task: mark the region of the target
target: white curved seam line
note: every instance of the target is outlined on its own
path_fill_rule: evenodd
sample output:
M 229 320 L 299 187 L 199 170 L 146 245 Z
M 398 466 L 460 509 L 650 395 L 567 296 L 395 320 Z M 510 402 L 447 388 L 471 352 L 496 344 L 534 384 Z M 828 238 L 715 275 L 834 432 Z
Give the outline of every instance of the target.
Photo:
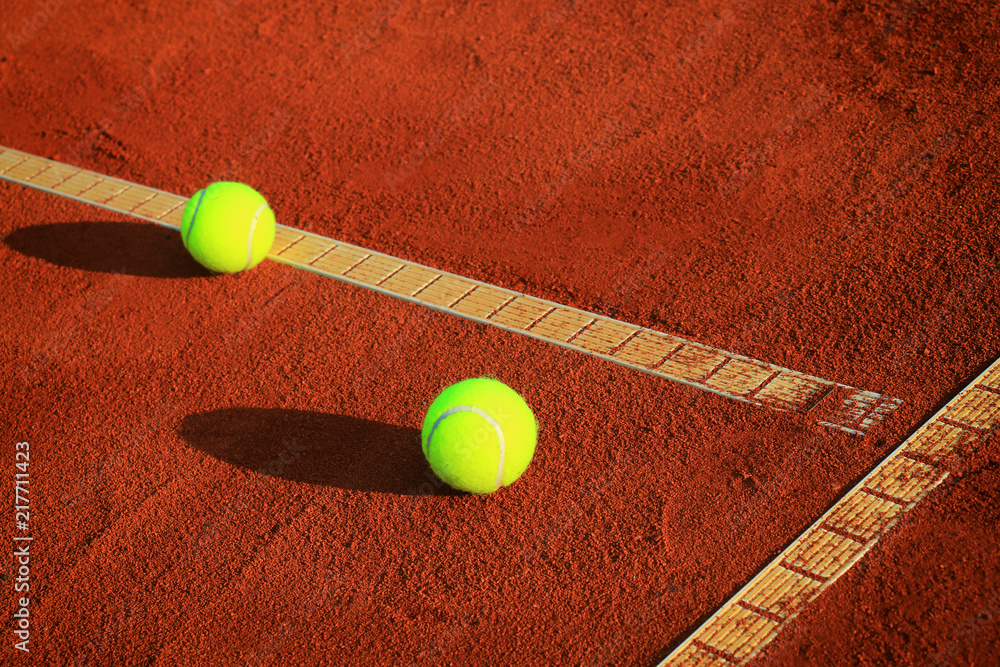
M 187 234 L 184 240 L 185 244 L 189 243 L 190 236 L 194 227 L 196 219 L 200 206 L 205 195 L 205 188 L 200 193 L 198 200 L 196 203 L 195 209 L 192 215 L 190 223 L 188 227 Z
M 499 449 L 499 455 L 498 470 L 495 482 L 495 490 L 499 489 L 502 485 L 505 463 L 505 441 L 503 431 L 499 423 L 495 420 L 486 411 L 474 406 L 454 406 L 443 412 L 435 421 L 428 436 L 427 443 L 428 454 L 432 445 L 433 434 L 440 423 L 447 417 L 460 412 L 472 412 L 484 418 L 494 429 L 498 437 Z
M 265 208 L 267 208 L 267 203 L 265 202 L 260 205 L 256 211 L 251 223 L 248 240 L 248 247 L 247 260 L 243 270 L 248 269 L 252 261 L 253 245 L 254 234 L 255 228 L 260 216 Z

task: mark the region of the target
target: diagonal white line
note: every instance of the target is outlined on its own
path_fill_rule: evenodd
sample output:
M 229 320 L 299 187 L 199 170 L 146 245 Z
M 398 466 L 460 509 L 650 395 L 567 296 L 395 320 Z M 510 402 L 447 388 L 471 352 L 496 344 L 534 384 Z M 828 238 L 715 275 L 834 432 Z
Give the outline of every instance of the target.
M 734 400 L 784 410 L 811 412 L 822 402 L 825 407 L 836 407 L 827 414 L 818 413 L 817 422 L 827 427 L 859 436 L 899 406 L 902 401 L 813 376 L 659 332 L 523 294 L 313 234 L 278 225 L 278 238 L 296 236 L 296 242 L 276 242 L 269 255 L 272 260 L 379 292 L 452 315 L 487 324 L 600 358 Z M 389 279 L 372 283 L 347 275 L 352 267 L 368 257 L 380 257 L 408 269 L 435 276 L 425 286 L 449 283 L 468 286 L 461 295 L 446 303 L 436 302 L 429 288 L 417 295 L 404 293 L 388 288 Z M 713 359 L 704 374 L 691 371 L 673 357 L 642 361 L 624 352 L 643 336 L 655 341 L 669 341 L 677 346 L 671 354 L 686 353 Z M 315 257 L 294 258 L 304 239 L 310 239 L 326 253 L 352 251 L 361 258 L 339 272 L 321 268 Z M 632 334 L 615 349 L 602 350 L 586 346 L 584 330 L 597 325 L 629 330 Z M 503 306 L 482 317 L 458 307 L 466 295 L 480 290 L 505 294 L 508 298 Z M 0 178 L 176 229 L 164 220 L 135 213 L 1 173 Z M 742 393 L 720 376 L 730 367 L 740 365 L 755 370 L 761 378 L 758 385 Z M 544 307 L 530 322 L 530 330 L 512 325 L 504 319 L 519 303 Z M 0 164 L 14 158 L 18 164 L 35 160 L 39 169 L 61 163 L 0 146 Z M 135 184 L 85 170 L 78 170 L 75 176 L 127 187 Z M 187 199 L 161 190 L 149 189 L 176 203 L 162 218 L 177 210 Z M 582 323 L 574 330 L 566 329 L 568 321 Z M 844 395 L 829 400 L 835 389 Z M 551 331 L 567 334 L 562 338 Z

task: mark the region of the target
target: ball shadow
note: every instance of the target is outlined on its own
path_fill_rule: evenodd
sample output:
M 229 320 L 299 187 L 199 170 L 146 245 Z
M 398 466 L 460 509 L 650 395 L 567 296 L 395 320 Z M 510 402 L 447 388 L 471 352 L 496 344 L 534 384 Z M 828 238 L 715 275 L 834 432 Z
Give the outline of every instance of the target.
M 4 243 L 14 251 L 61 266 L 101 273 L 117 273 L 147 277 L 178 278 L 201 277 L 211 274 L 194 260 L 184 248 L 178 231 L 150 223 L 84 221 L 77 222 L 41 224 L 16 230 L 4 237 Z
M 452 491 L 433 475 L 422 454 L 419 431 L 413 428 L 396 426 L 347 416 L 300 410 L 232 407 L 188 415 L 178 429 L 180 436 L 193 447 L 222 461 L 260 473 L 293 481 L 332 486 L 348 490 L 384 492 L 405 495 L 452 495 Z

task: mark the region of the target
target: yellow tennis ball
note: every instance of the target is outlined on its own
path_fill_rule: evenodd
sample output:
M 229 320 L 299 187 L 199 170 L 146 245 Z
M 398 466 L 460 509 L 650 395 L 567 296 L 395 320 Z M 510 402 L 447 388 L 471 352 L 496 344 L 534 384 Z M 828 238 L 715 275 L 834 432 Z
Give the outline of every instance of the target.
M 477 494 L 488 494 L 512 483 L 524 473 L 533 457 L 537 439 L 538 425 L 531 409 L 518 393 L 503 383 L 490 378 L 481 377 L 461 381 L 445 389 L 432 403 L 423 422 L 422 433 L 423 452 L 434 473 L 443 481 L 454 488 Z
M 234 273 L 253 268 L 266 257 L 274 241 L 276 229 L 274 214 L 264 197 L 248 185 L 235 182 L 216 182 L 199 191 L 188 201 L 183 213 L 181 230 L 182 240 L 189 253 L 203 266 L 216 273 Z

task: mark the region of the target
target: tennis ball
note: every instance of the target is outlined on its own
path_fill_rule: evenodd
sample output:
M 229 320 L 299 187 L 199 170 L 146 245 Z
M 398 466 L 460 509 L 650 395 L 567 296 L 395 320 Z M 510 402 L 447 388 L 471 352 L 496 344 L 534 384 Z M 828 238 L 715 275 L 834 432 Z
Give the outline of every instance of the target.
M 235 182 L 215 182 L 195 194 L 186 204 L 182 218 L 181 234 L 183 243 L 195 260 L 211 271 L 218 273 L 235 273 L 252 268 L 263 260 L 272 246 L 276 231 L 274 214 L 263 196 L 248 185 Z
M 423 422 L 422 433 L 423 452 L 431 468 L 440 479 L 454 488 L 477 494 L 488 494 L 512 483 L 524 473 L 533 456 L 537 439 L 538 425 L 530 408 L 518 393 L 503 383 L 490 378 L 481 377 L 461 381 L 446 388 L 432 403 Z

